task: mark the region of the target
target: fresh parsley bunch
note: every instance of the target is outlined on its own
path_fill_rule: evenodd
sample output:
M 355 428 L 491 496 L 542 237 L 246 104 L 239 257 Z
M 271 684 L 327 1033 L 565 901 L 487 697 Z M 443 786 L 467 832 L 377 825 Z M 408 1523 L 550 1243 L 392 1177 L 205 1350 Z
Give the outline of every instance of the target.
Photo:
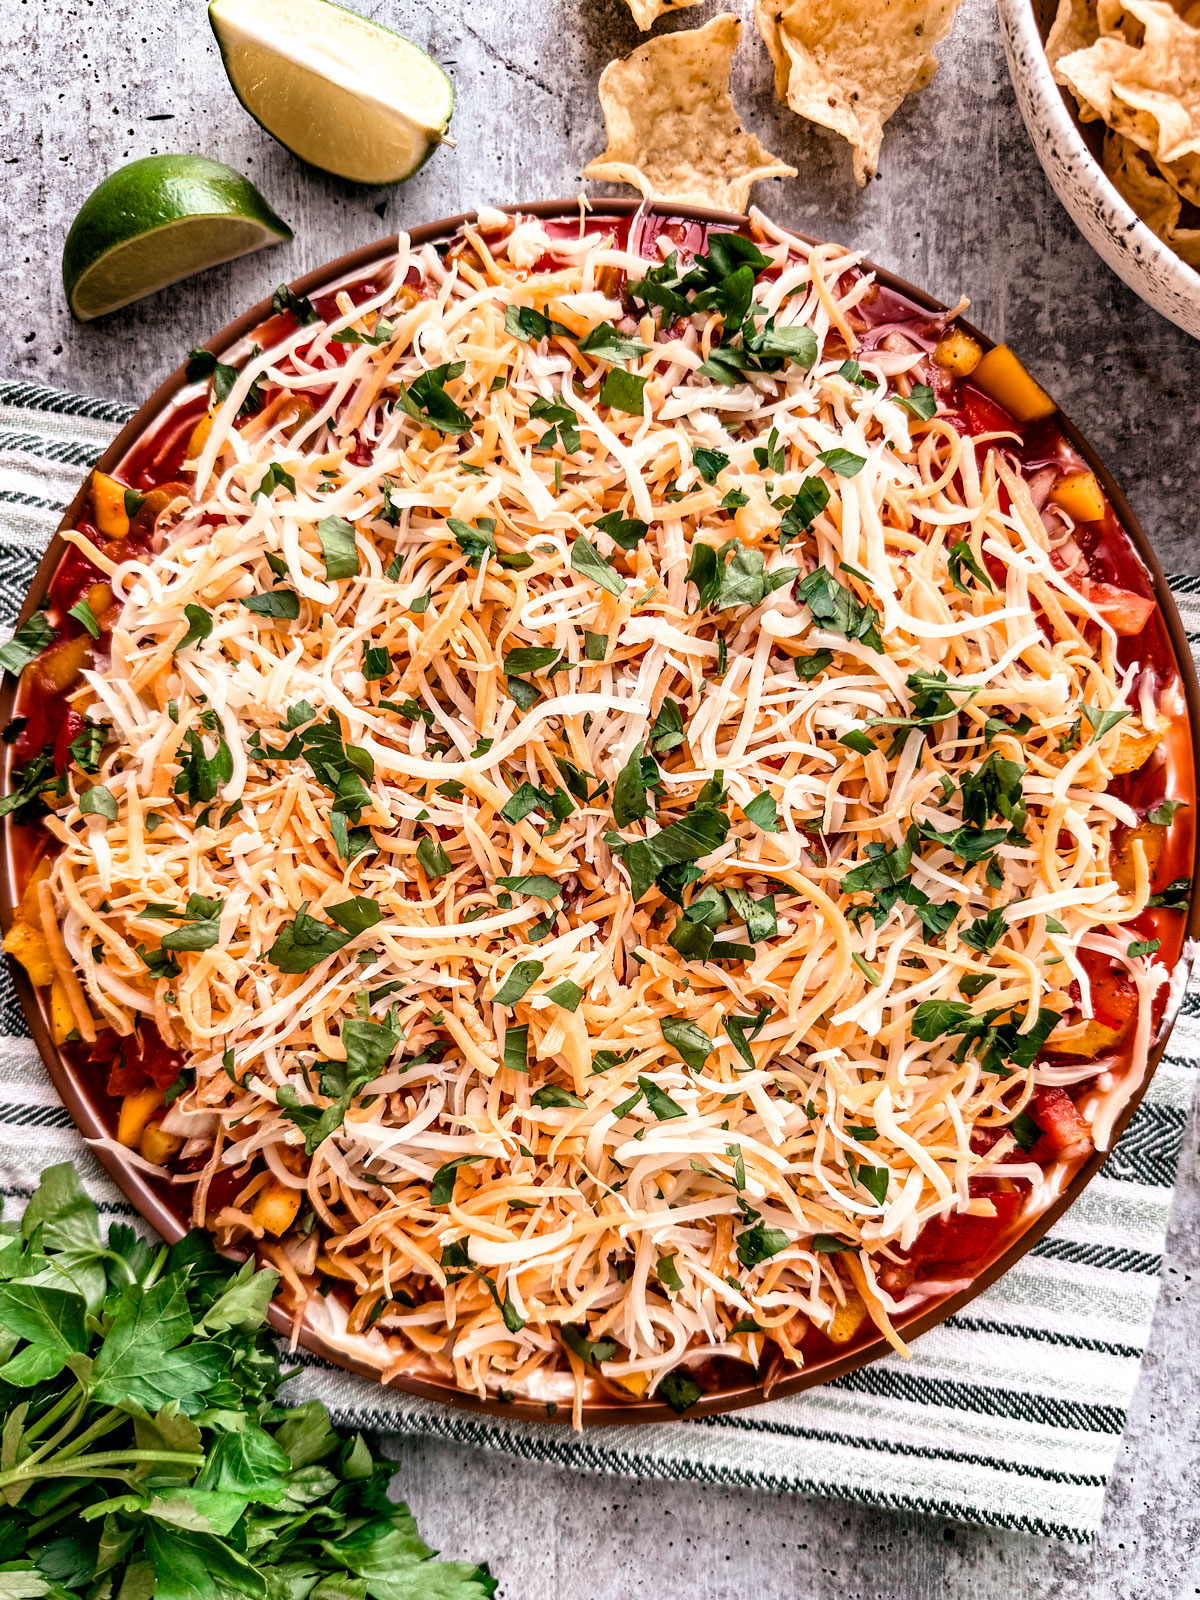
M 172 1247 L 149 1245 L 125 1224 L 113 1224 L 103 1242 L 96 1212 L 70 1164 L 48 1167 L 19 1224 L 0 1225 L 0 1600 L 391 1600 L 487 1600 L 497 1586 L 485 1568 L 432 1560 L 407 1508 L 387 1499 L 391 1464 L 375 1461 L 362 1437 L 337 1433 L 320 1401 L 282 1409 L 274 1401 L 283 1377 L 265 1316 L 277 1274 L 222 1259 L 204 1234 L 192 1233 Z

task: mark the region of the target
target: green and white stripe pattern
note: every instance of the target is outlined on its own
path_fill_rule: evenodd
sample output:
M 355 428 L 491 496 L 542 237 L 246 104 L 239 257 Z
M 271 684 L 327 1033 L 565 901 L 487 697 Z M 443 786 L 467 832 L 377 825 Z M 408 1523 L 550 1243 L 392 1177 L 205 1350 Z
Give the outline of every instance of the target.
M 590 1429 L 581 1438 L 561 1423 L 498 1422 L 384 1390 L 305 1357 L 292 1394 L 320 1394 L 345 1423 L 396 1434 L 430 1434 L 583 1470 L 750 1485 L 851 1499 L 1083 1542 L 1094 1534 L 1151 1321 L 1174 1176 L 1200 1055 L 1200 990 L 1188 994 L 1168 1052 L 1127 1134 L 1078 1204 L 1022 1262 L 964 1312 L 918 1340 L 910 1363 L 891 1357 L 821 1389 L 707 1421 Z M 0 623 L 12 621 L 42 550 L 84 472 L 128 415 L 126 407 L 15 382 L 0 382 Z M 104 1212 L 125 1217 L 131 1210 L 89 1156 L 45 1077 L 6 972 L 0 975 L 0 1182 L 10 1216 L 22 1206 L 44 1164 L 74 1160 Z M 1200 646 L 1200 578 L 1171 581 L 1195 646 Z

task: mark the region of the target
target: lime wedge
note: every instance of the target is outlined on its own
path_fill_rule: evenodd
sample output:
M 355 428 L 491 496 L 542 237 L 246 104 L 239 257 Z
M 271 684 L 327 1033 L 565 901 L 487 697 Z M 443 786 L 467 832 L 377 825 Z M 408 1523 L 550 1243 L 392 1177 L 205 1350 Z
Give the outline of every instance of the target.
M 111 174 L 87 198 L 71 226 L 64 245 L 62 271 L 68 305 L 75 319 L 88 322 L 204 269 L 292 237 L 291 232 L 247 179 L 229 167 L 199 155 L 165 154 L 134 161 Z
M 410 177 L 444 139 L 454 103 L 450 80 L 431 58 L 402 36 L 328 0 L 210 0 L 209 16 L 230 82 L 242 105 L 272 136 L 303 161 L 341 177 L 369 185 L 393 184 Z

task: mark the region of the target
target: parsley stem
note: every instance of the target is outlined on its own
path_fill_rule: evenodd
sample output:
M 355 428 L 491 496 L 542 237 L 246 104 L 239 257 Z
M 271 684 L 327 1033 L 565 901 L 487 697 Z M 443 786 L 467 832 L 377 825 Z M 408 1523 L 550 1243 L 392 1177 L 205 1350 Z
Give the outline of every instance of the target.
M 68 1418 L 57 1431 L 31 1452 L 26 1459 L 26 1464 L 34 1464 L 54 1451 L 56 1447 L 66 1439 L 80 1420 L 88 1403 L 88 1392 L 78 1385 L 67 1391 L 63 1399 L 68 1401 L 75 1400 L 74 1408 Z M 31 1434 L 27 1431 L 25 1437 L 27 1441 Z
M 80 1435 L 56 1454 L 54 1460 L 65 1460 L 76 1456 L 92 1442 L 120 1425 L 126 1420 L 128 1414 L 117 1408 L 112 1408 L 104 1413 Z
M 73 1386 L 64 1393 L 57 1402 L 24 1430 L 23 1437 L 28 1442 L 34 1439 L 61 1416 L 64 1412 L 77 1403 L 77 1388 Z
M 133 1449 L 103 1452 L 33 1465 L 32 1470 L 27 1462 L 0 1474 L 0 1489 L 46 1478 L 84 1476 L 125 1476 L 124 1468 L 142 1463 L 166 1463 L 176 1467 L 201 1468 L 205 1459 L 204 1453 Z
M 49 1494 L 43 1497 L 43 1503 L 50 1501 L 53 1507 L 40 1519 L 30 1525 L 26 1531 L 27 1538 L 31 1540 L 36 1539 L 40 1534 L 70 1518 L 76 1512 L 71 1503 L 78 1498 L 79 1490 L 70 1480 L 60 1486 L 57 1501 Z

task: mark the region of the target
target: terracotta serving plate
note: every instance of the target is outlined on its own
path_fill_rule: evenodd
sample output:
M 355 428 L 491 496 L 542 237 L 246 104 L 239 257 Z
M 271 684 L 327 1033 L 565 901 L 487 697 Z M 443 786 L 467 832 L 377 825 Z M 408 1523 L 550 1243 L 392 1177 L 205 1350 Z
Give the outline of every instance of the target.
M 94 1153 L 133 1206 L 167 1241 L 176 1241 L 188 1228 L 175 1203 L 177 1191 L 124 1160 L 113 1142 L 117 1105 L 52 1043 L 43 1004 L 20 965 L 9 962 L 28 1025 L 57 1091 L 85 1139 L 100 1142 Z M 1200 728 L 1200 689 L 1184 629 L 1151 545 L 1110 473 L 1071 423 L 1059 414 L 1057 421 L 1068 441 L 1096 474 L 1154 588 L 1180 674 L 1191 726 Z M 1026 1254 L 1079 1196 L 1104 1163 L 1108 1152 L 1097 1152 L 1078 1169 L 1055 1202 L 1033 1218 L 1016 1239 L 981 1271 L 966 1290 L 938 1299 L 896 1324 L 907 1341 L 959 1311 Z M 104 472 L 118 472 L 144 437 L 160 430 L 193 387 L 180 366 L 130 420 L 95 465 Z M 390 1380 L 401 1391 L 499 1417 L 546 1421 L 546 1406 L 533 1400 L 487 1401 L 415 1372 Z M 885 1339 L 869 1337 L 770 1386 L 770 1397 L 790 1395 L 841 1376 L 890 1353 Z M 394 236 L 360 248 L 296 280 L 293 289 L 311 297 L 364 277 L 396 250 Z M 6 818 L 0 826 L 0 921 L 7 932 L 25 873 L 32 836 Z M 689 1409 L 689 1419 L 750 1406 L 767 1398 L 766 1388 L 751 1371 L 726 1363 L 723 1370 L 735 1374 Z M 72 528 L 84 498 L 86 482 L 68 509 L 37 570 L 18 619 L 23 623 L 39 605 L 66 548 L 61 529 Z M 664 1402 L 584 1403 L 583 1416 L 588 1425 L 671 1420 L 676 1415 Z M 1172 997 L 1150 1054 L 1146 1074 L 1116 1119 L 1111 1144 L 1120 1137 L 1132 1117 L 1165 1048 L 1183 988 L 1173 984 Z M 205 347 L 221 358 L 231 355 L 272 312 L 267 298 L 215 335 Z M 305 1331 L 299 1342 L 319 1357 L 378 1382 L 379 1372 Z M 674 218 L 729 227 L 745 224 L 745 217 L 676 205 L 661 208 Z M 872 267 L 880 283 L 933 313 L 946 311 L 939 302 L 888 272 Z M 412 242 L 419 246 L 452 237 L 473 212 L 412 229 Z M 578 215 L 578 201 L 562 200 L 506 209 L 545 219 Z M 637 201 L 600 201 L 591 220 L 630 216 L 638 210 Z M 0 690 L 0 726 L 14 715 L 17 683 L 7 675 Z M 1200 936 L 1200 898 L 1193 893 L 1188 904 L 1186 939 Z M 1195 830 L 1190 877 L 1200 876 L 1200 830 Z M 291 1318 L 275 1305 L 271 1319 L 281 1331 L 291 1331 Z M 1200 794 L 1200 745 L 1192 744 L 1193 778 Z M 6 780 L 13 759 L 11 746 L 2 746 L 3 775 Z M 959 325 L 989 348 L 993 341 L 961 321 Z M 559 1408 L 557 1421 L 569 1419 L 570 1407 Z

